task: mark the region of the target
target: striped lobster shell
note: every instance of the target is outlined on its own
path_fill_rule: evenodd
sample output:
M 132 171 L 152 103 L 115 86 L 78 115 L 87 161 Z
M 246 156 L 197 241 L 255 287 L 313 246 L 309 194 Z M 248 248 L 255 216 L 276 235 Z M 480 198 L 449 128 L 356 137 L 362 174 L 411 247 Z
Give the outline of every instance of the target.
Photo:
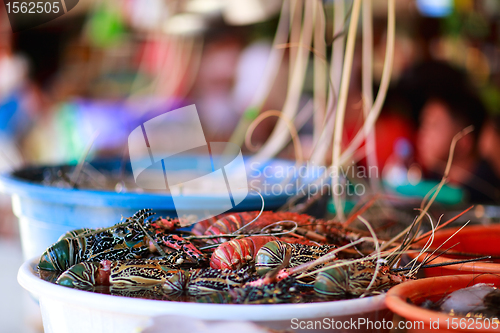
M 276 268 L 282 264 L 286 255 L 287 247 L 290 248 L 291 254 L 290 262 L 286 267 L 295 267 L 305 263 L 313 261 L 335 249 L 335 246 L 326 245 L 314 246 L 298 243 L 292 244 L 277 240 L 268 243 L 259 250 L 256 255 L 255 266 L 258 274 L 262 276 L 272 269 Z
M 113 285 L 121 284 L 122 285 L 126 284 L 128 285 L 139 286 L 161 284 L 164 290 L 175 291 L 182 291 L 189 275 L 183 270 L 173 269 L 168 265 L 169 263 L 161 260 L 137 259 L 135 260 L 119 261 L 111 263 L 109 283 Z
M 46 250 L 42 255 L 39 262 L 39 269 L 53 271 L 64 271 L 73 265 L 83 261 L 92 262 L 98 262 L 102 260 L 110 260 L 114 261 L 130 259 L 136 259 L 149 257 L 158 250 L 157 245 L 168 252 L 164 258 L 174 264 L 186 266 L 205 265 L 208 261 L 207 257 L 190 242 L 175 234 L 167 233 L 178 225 L 178 219 L 165 219 L 159 218 L 153 221 L 145 220 L 154 214 L 148 208 L 138 212 L 131 218 L 110 228 L 100 230 L 80 229 L 69 232 L 63 235 L 60 240 Z
M 154 214 L 148 209 L 138 211 L 132 218 L 127 221 L 136 221 L 139 223 L 131 223 L 127 225 L 119 224 L 112 228 L 100 230 L 82 229 L 71 231 L 61 236 L 59 241 L 48 248 L 41 256 L 38 267 L 43 270 L 56 271 L 65 271 L 73 265 L 85 261 L 99 262 L 104 259 L 114 260 L 140 258 L 145 257 L 150 254 L 149 244 L 149 240 L 142 226 L 146 219 Z
M 241 268 L 249 262 L 253 261 L 259 249 L 267 243 L 276 239 L 274 236 L 253 236 L 234 240 L 220 244 L 213 253 L 210 260 L 210 267 L 216 269 L 228 269 L 235 270 Z
M 285 279 L 274 283 L 258 286 L 246 286 L 232 290 L 216 292 L 209 295 L 203 296 L 196 299 L 197 303 L 240 304 L 267 304 L 290 303 L 296 301 L 299 297 L 299 290 L 297 287 L 297 283 L 293 277 L 289 277 Z
M 186 293 L 191 296 L 206 295 L 218 291 L 223 291 L 241 287 L 253 276 L 252 268 L 246 268 L 238 271 L 211 269 L 194 269 L 188 271 L 170 268 L 164 260 L 136 259 L 124 261 L 114 261 L 104 260 L 100 263 L 84 262 L 75 265 L 61 274 L 55 283 L 68 287 L 80 289 L 89 289 L 99 285 L 110 285 L 116 287 L 130 286 L 139 288 L 149 286 L 161 286 L 164 292 L 173 295 Z
M 57 284 L 68 287 L 79 289 L 91 289 L 96 285 L 100 284 L 98 280 L 100 267 L 100 263 L 90 262 L 84 262 L 73 265 L 72 267 L 61 274 L 56 281 L 56 285 Z
M 251 278 L 252 274 L 250 266 L 237 271 L 213 269 L 198 269 L 190 271 L 190 277 L 186 287 L 188 295 L 194 296 L 211 294 L 217 291 L 223 291 L 241 287 Z
M 271 236 L 251 236 L 240 239 L 236 239 L 220 244 L 213 253 L 210 260 L 210 266 L 215 269 L 227 269 L 236 270 L 242 268 L 249 262 L 253 262 L 259 250 L 269 242 L 277 240 L 277 237 Z M 290 244 L 301 243 L 307 245 L 314 245 L 316 244 L 305 239 L 299 239 L 288 237 L 290 238 L 281 238 Z
M 344 298 L 349 298 L 358 297 L 365 294 L 375 272 L 376 263 L 372 261 L 362 261 L 348 264 L 345 266 L 333 267 L 327 270 L 318 273 L 314 285 L 315 292 L 321 296 L 327 297 Z M 381 265 L 374 283 L 370 288 L 369 293 L 374 294 L 379 293 L 393 286 L 412 278 L 399 273 L 392 273 L 388 266 Z M 348 261 L 340 260 L 336 263 L 346 262 Z

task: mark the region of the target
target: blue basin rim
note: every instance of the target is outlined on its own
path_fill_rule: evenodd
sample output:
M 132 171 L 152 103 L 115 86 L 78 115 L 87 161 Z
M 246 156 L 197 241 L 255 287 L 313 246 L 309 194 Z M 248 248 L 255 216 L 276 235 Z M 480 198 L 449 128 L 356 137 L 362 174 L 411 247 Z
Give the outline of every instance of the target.
M 65 189 L 41 185 L 21 180 L 9 174 L 0 175 L 0 191 L 9 194 L 54 203 L 89 206 L 106 206 L 147 208 L 158 209 L 175 210 L 174 204 L 172 198 L 168 195 L 145 193 L 119 193 L 91 190 L 83 190 Z M 259 195 L 250 192 L 245 200 L 237 206 L 237 210 L 248 209 L 255 209 L 256 205 L 260 206 L 261 199 Z M 287 196 L 265 196 L 265 205 L 269 207 L 276 207 L 286 202 Z M 218 199 L 216 195 L 208 196 L 199 196 L 206 204 L 207 208 L 218 203 Z M 206 207 L 196 207 L 203 210 Z
M 175 211 L 174 203 L 171 196 L 167 194 L 151 193 L 138 193 L 130 192 L 118 193 L 110 191 L 79 189 L 70 189 L 47 186 L 15 175 L 17 171 L 6 173 L 0 175 L 0 193 L 4 193 L 14 195 L 32 200 L 37 200 L 53 204 L 87 206 L 91 206 L 126 207 L 135 209 L 150 208 L 160 210 L 166 210 Z M 261 205 L 261 197 L 253 191 L 250 191 L 245 200 L 233 209 L 239 211 L 260 209 Z M 277 208 L 286 203 L 289 196 L 284 193 L 277 195 L 264 194 L 265 208 L 273 209 Z M 209 196 L 190 196 L 190 198 L 197 199 L 203 203 L 194 208 L 201 210 L 211 208 L 221 202 L 217 194 L 212 194 Z M 293 162 L 284 160 L 273 160 L 273 162 L 283 165 L 293 164 Z M 30 167 L 22 170 L 39 170 L 47 166 L 40 167 Z M 109 168 L 110 164 L 106 163 L 104 168 Z M 279 183 L 279 179 L 273 180 Z

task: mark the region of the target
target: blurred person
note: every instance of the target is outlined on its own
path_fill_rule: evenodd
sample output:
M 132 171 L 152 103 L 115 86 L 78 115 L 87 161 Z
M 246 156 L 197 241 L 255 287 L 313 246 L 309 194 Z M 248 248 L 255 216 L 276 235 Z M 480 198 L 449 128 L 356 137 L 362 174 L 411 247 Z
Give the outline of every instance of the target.
M 206 136 L 212 141 L 223 140 L 227 139 L 236 125 L 239 118 L 232 103 L 232 91 L 234 84 L 237 65 L 243 46 L 241 40 L 231 34 L 227 34 L 207 41 L 200 64 L 198 75 L 195 81 L 191 97 L 194 99 L 201 119 Z
M 230 138 L 240 119 L 253 100 L 258 89 L 261 84 L 272 49 L 272 41 L 264 37 L 253 39 L 249 28 L 228 26 L 223 25 L 208 32 L 198 73 L 189 97 L 195 102 L 202 122 L 205 133 L 209 141 L 226 141 Z M 285 54 L 276 78 L 260 112 L 273 109 L 281 110 L 286 96 L 288 73 L 288 58 Z M 254 144 L 259 145 L 269 136 L 276 121 L 274 116 L 262 122 L 256 129 L 251 139 Z
M 484 203 L 491 203 L 500 201 L 499 189 L 500 181 L 489 164 L 479 156 L 479 137 L 486 115 L 486 110 L 480 99 L 468 80 L 466 74 L 442 62 L 431 62 L 418 65 L 412 69 L 417 86 L 413 89 L 420 89 L 420 100 L 415 102 L 420 105 L 419 120 L 416 143 L 417 159 L 423 168 L 425 175 L 429 178 L 439 180 L 443 175 L 449 155 L 452 140 L 454 136 L 469 125 L 474 125 L 474 131 L 458 141 L 454 152 L 452 164 L 448 178 L 450 183 L 459 185 L 467 191 L 471 202 Z
M 413 145 L 415 134 L 415 127 L 413 121 L 406 111 L 400 104 L 400 91 L 391 84 L 387 93 L 383 107 L 375 125 L 375 152 L 376 158 L 373 160 L 381 173 L 389 159 L 395 154 L 395 148 L 401 140 L 409 142 Z M 346 142 L 350 142 L 362 127 L 365 118 L 363 114 L 362 103 L 362 49 L 357 49 L 354 56 L 345 120 Z M 386 22 L 376 21 L 374 29 L 379 32 L 375 34 L 374 60 L 373 99 L 377 96 L 382 69 L 385 56 L 386 40 L 383 36 Z M 408 38 L 403 34 L 397 34 L 395 44 L 395 56 L 398 60 L 393 69 L 391 80 L 395 81 L 414 59 L 413 51 L 408 44 Z M 358 164 L 367 167 L 368 162 L 366 158 L 362 158 Z M 364 145 L 361 151 L 365 150 Z M 382 176 L 378 173 L 377 177 Z

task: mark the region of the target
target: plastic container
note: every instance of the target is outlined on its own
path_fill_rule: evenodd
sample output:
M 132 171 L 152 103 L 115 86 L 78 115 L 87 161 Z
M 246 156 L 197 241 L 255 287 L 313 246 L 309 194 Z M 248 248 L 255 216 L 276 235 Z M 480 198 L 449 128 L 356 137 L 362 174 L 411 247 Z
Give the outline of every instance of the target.
M 474 257 L 480 257 L 489 255 L 500 258 L 500 225 L 491 225 L 485 226 L 479 225 L 477 226 L 467 226 L 450 239 L 438 252 L 442 251 L 449 247 L 454 246 L 450 251 L 474 254 Z M 492 260 L 497 262 L 483 262 L 479 261 L 441 267 L 427 268 L 423 270 L 427 277 L 450 275 L 487 273 L 500 274 L 500 262 L 497 258 Z M 458 230 L 458 228 L 442 229 L 436 233 L 433 243 L 433 248 L 436 248 L 443 243 Z M 438 264 L 460 259 L 470 259 L 470 256 L 456 256 L 446 253 L 439 256 L 433 256 L 432 264 Z M 414 258 L 418 254 L 412 253 L 408 255 Z M 424 246 L 426 239 L 417 245 Z M 423 260 L 426 256 L 420 256 L 419 260 Z
M 426 300 L 436 301 L 457 290 L 471 286 L 480 283 L 489 283 L 500 287 L 500 276 L 488 274 L 484 275 L 470 275 L 448 276 L 428 278 L 403 283 L 390 289 L 386 296 L 386 303 L 390 310 L 394 311 L 394 327 L 403 327 L 407 328 L 407 332 L 460 332 L 464 331 L 485 332 L 498 332 L 500 329 L 500 324 L 495 325 L 489 320 L 489 329 L 485 329 L 487 322 L 476 321 L 475 318 L 471 318 L 453 317 L 443 313 L 422 308 L 419 305 Z M 404 321 L 399 324 L 399 319 L 406 320 L 406 324 Z
M 151 208 L 159 215 L 172 217 L 176 216 L 172 197 L 166 194 L 148 193 L 120 193 L 109 191 L 65 189 L 41 185 L 35 182 L 42 180 L 44 167 L 34 167 L 22 169 L 13 173 L 5 174 L 0 177 L 0 191 L 11 194 L 14 213 L 18 217 L 19 222 L 23 253 L 25 259 L 41 255 L 45 249 L 56 241 L 61 235 L 70 230 L 86 227 L 91 228 L 107 227 L 118 223 L 122 217 L 132 216 L 136 211 L 146 208 Z M 291 161 L 273 160 L 267 163 L 252 167 L 252 171 L 248 173 L 248 180 L 251 186 L 254 181 L 265 176 L 265 181 L 270 185 L 279 184 L 288 176 L 281 171 L 295 164 Z M 285 203 L 289 196 L 296 194 L 295 185 L 279 192 L 267 190 L 262 192 L 266 210 L 276 209 Z M 260 210 L 262 205 L 261 197 L 250 190 L 248 196 L 232 211 L 243 211 Z M 215 194 L 201 197 L 204 204 L 189 208 L 195 213 L 217 205 L 220 201 Z M 120 170 L 121 164 L 119 160 L 92 163 L 97 169 L 110 172 Z M 301 180 L 306 181 L 312 179 L 306 174 Z M 180 160 L 179 169 L 183 169 L 183 164 Z M 266 168 L 267 172 L 261 172 Z M 128 168 L 130 173 L 130 164 Z
M 296 304 L 238 305 L 187 303 L 138 299 L 100 294 L 63 287 L 47 282 L 39 278 L 34 269 L 38 262 L 37 258 L 25 262 L 20 269 L 18 275 L 18 282 L 35 297 L 39 299 L 45 333 L 89 333 L 121 333 L 136 332 L 140 328 L 146 327 L 153 316 L 168 314 L 188 316 L 204 320 L 227 321 L 250 321 L 276 329 L 293 329 L 301 332 L 300 325 L 304 328 L 308 321 L 321 322 L 339 323 L 343 325 L 338 331 L 347 331 L 360 332 L 359 326 L 354 329 L 343 329 L 360 318 L 375 323 L 391 320 L 393 314 L 388 311 L 384 301 L 385 295 L 342 301 Z M 362 328 L 362 332 L 384 332 L 384 330 Z M 317 326 L 314 330 L 303 330 L 309 332 L 321 331 L 321 327 Z M 332 332 L 331 328 L 323 326 L 327 331 Z

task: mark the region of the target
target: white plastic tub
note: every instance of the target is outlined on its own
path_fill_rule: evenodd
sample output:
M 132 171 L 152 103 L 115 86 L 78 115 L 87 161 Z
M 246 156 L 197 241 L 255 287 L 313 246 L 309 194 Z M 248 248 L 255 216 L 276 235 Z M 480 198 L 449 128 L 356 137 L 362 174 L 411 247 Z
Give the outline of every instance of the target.
M 329 321 L 333 318 L 335 322 L 340 321 L 357 322 L 358 318 L 364 318 L 372 322 L 392 319 L 392 315 L 385 305 L 384 299 L 385 295 L 342 301 L 299 304 L 245 305 L 208 304 L 161 301 L 129 298 L 94 293 L 62 287 L 40 279 L 35 271 L 38 258 L 25 262 L 21 267 L 18 274 L 18 282 L 35 297 L 39 300 L 45 333 L 101 333 L 118 333 L 137 332 L 148 325 L 152 317 L 165 314 L 189 316 L 203 320 L 232 321 L 238 320 L 255 322 L 262 325 L 276 329 L 293 329 L 301 325 L 307 325 L 306 321 Z M 367 332 L 383 332 L 383 330 L 369 330 L 363 328 L 352 330 L 338 330 L 344 332 L 348 331 Z M 304 330 L 308 332 L 314 332 L 320 330 Z

